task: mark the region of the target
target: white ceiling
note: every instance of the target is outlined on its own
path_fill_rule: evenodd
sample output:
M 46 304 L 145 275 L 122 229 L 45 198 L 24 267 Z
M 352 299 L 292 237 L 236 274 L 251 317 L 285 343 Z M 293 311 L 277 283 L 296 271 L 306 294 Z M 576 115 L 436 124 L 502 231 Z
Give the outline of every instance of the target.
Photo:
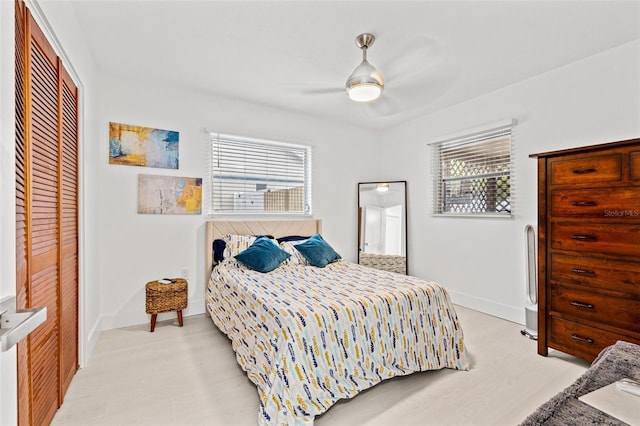
M 225 1 L 84 1 L 76 0 L 72 3 L 99 71 L 139 80 L 159 82 L 325 117 L 369 128 L 382 129 L 430 112 L 467 100 L 636 39 L 640 38 L 640 1 L 517 1 Z M 370 105 L 351 102 L 342 90 L 347 77 L 361 60 L 361 53 L 353 41 L 360 32 L 372 32 L 377 38 L 368 53 L 368 60 L 384 75 L 386 82 L 382 97 Z M 336 89 L 330 93 L 318 93 L 328 89 Z

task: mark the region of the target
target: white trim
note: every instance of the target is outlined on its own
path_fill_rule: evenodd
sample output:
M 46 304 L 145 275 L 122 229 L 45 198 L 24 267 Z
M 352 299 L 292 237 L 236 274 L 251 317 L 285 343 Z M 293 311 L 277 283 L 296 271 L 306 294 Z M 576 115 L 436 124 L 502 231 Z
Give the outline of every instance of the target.
M 477 297 L 464 293 L 448 290 L 449 293 L 454 304 L 475 310 L 523 325 L 525 325 L 524 308 L 523 310 L 521 305 L 516 307 L 495 302 L 494 301 Z
M 279 213 L 269 214 L 262 212 L 256 213 L 254 214 L 246 212 L 239 212 L 237 213 L 229 212 L 223 213 L 212 213 L 204 215 L 206 220 L 222 220 L 226 219 L 237 220 L 245 218 L 249 220 L 271 220 L 301 218 L 310 219 L 314 218 L 313 214 L 297 213 Z
M 0 205 L 4 206 L 0 210 L 0 298 L 15 296 L 16 292 L 16 229 L 15 206 L 15 96 L 15 22 L 14 1 L 6 1 L 0 0 L 0 42 L 2 46 L 0 52 Z M 0 425 L 12 425 L 17 424 L 17 409 L 18 405 L 17 382 L 17 351 L 15 347 L 0 353 Z
M 498 213 L 491 214 L 491 213 L 487 214 L 483 213 L 472 214 L 466 213 L 457 214 L 453 213 L 432 213 L 430 217 L 456 217 L 479 218 L 495 218 L 506 219 L 513 218 L 513 214 L 511 213 L 498 214 Z
M 73 66 L 69 58 L 43 12 L 39 4 L 40 2 L 44 2 L 44 0 L 25 0 L 25 4 L 38 24 L 43 33 L 56 53 L 61 59 L 66 70 L 79 88 L 82 83 L 80 78 L 77 72 Z
M 122 310 L 101 316 L 101 330 L 109 330 L 119 328 L 134 326 L 149 325 L 150 315 L 146 314 L 143 306 L 141 310 L 137 307 L 127 310 Z M 206 314 L 206 297 L 201 298 L 193 299 L 189 298 L 188 303 L 188 307 L 182 311 L 184 318 L 197 315 Z M 171 311 L 158 314 L 158 321 L 173 320 L 177 320 L 177 315 L 175 311 Z
M 469 138 L 475 135 L 504 129 L 515 126 L 517 123 L 516 119 L 510 118 L 487 124 L 481 126 L 477 126 L 461 131 L 439 137 L 438 138 L 427 143 L 428 146 L 432 145 L 441 144 L 463 138 Z
M 292 146 L 309 147 L 313 149 L 317 147 L 315 145 L 298 142 L 289 142 L 279 139 L 270 139 L 247 137 L 241 136 L 237 134 L 213 131 L 206 126 L 202 128 L 202 132 L 208 135 L 209 137 L 208 141 L 210 142 L 211 138 L 214 137 L 224 136 L 232 139 L 229 140 L 248 141 L 259 143 L 268 143 L 279 144 L 287 146 L 291 145 Z
M 86 141 L 84 121 L 85 114 L 84 87 L 80 84 L 77 85 L 78 93 L 78 166 L 79 177 L 78 182 L 78 305 L 78 336 L 83 336 L 78 341 L 78 362 L 80 369 L 85 367 L 97 341 L 97 336 L 95 342 L 91 342 L 93 333 L 93 327 L 89 334 L 85 333 L 87 327 L 86 318 L 86 307 L 88 303 L 86 299 L 86 287 L 87 283 L 85 259 L 87 260 L 85 239 L 86 231 L 86 218 L 87 216 L 85 198 L 84 194 L 86 190 L 85 179 L 85 152 L 84 145 Z
M 259 144 L 275 145 L 287 147 L 300 148 L 312 148 L 312 146 L 299 143 L 288 142 L 279 140 L 265 139 L 260 138 L 248 137 L 217 132 L 208 132 L 210 137 L 209 144 L 213 138 L 220 141 L 239 142 L 247 142 Z

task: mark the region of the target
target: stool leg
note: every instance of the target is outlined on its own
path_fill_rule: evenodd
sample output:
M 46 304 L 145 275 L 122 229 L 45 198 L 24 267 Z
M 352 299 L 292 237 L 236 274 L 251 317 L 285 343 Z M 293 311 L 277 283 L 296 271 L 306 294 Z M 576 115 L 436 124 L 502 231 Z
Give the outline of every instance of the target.
M 151 321 L 150 332 L 154 332 L 155 327 L 157 318 L 157 314 L 152 314 Z
M 180 326 L 182 327 L 183 325 L 183 321 L 182 310 L 178 310 L 177 312 L 179 325 Z

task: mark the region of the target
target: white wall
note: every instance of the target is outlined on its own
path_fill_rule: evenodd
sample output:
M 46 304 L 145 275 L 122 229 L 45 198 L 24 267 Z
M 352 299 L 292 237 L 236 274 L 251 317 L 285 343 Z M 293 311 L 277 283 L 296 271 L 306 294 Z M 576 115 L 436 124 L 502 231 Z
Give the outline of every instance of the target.
M 15 264 L 15 121 L 15 88 L 14 71 L 15 67 L 14 52 L 14 1 L 0 1 L 0 161 L 0 228 L 0 299 L 15 295 Z M 8 425 L 15 424 L 17 413 L 16 348 L 12 349 L 6 352 L 0 352 L 0 425 Z
M 408 193 L 409 264 L 411 274 L 439 282 L 449 289 L 454 302 L 524 324 L 525 281 L 524 228 L 527 223 L 537 226 L 537 175 L 536 162 L 528 154 L 640 137 L 640 41 L 635 41 L 483 96 L 396 127 L 385 132 L 382 137 L 385 161 L 380 179 L 408 179 Z M 432 217 L 432 188 L 431 161 L 427 144 L 450 134 L 508 118 L 515 118 L 518 122 L 513 135 L 516 196 L 513 217 L 509 219 Z
M 149 317 L 145 312 L 145 282 L 164 277 L 179 277 L 182 268 L 189 268 L 189 307 L 183 314 L 190 315 L 204 312 L 205 277 L 204 250 L 204 215 L 195 216 L 147 215 L 137 214 L 137 174 L 148 174 L 197 177 L 205 177 L 207 136 L 203 129 L 245 136 L 294 142 L 313 146 L 313 217 L 323 219 L 323 235 L 346 260 L 355 260 L 357 255 L 357 182 L 372 178 L 371 164 L 378 164 L 378 158 L 366 148 L 377 143 L 377 133 L 300 114 L 196 92 L 138 81 L 131 81 L 112 76 L 101 76 L 99 136 L 96 140 L 100 156 L 86 166 L 96 169 L 99 175 L 98 188 L 100 195 L 98 209 L 94 212 L 100 224 L 98 239 L 100 243 L 100 308 L 104 329 L 149 322 Z M 108 125 L 110 121 L 178 131 L 180 135 L 179 170 L 162 169 L 108 164 Z M 159 319 L 172 318 L 174 313 L 163 314 Z

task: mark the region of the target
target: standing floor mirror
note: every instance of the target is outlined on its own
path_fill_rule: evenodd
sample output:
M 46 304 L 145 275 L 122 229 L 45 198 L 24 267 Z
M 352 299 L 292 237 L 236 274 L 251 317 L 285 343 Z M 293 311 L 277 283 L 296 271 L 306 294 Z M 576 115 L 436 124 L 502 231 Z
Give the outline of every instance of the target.
M 387 181 L 385 182 L 362 182 L 358 184 L 358 263 L 364 266 L 390 271 L 403 274 L 408 274 L 407 250 L 407 222 L 406 181 Z

